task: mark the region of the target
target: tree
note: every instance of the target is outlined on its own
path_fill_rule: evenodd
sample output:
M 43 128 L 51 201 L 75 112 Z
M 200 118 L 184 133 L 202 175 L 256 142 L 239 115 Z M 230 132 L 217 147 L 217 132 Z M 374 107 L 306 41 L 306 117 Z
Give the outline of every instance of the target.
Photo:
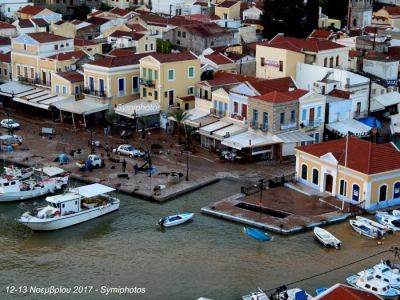
M 319 1 L 317 0 L 307 0 L 307 2 L 305 8 L 305 25 L 304 23 L 305 29 L 305 34 L 308 34 L 307 35 L 311 34 L 313 30 L 318 29 L 319 17 Z
M 177 125 L 178 140 L 178 144 L 181 145 L 182 141 L 181 140 L 181 133 L 183 122 L 188 119 L 189 116 L 187 111 L 184 111 L 180 109 L 172 109 L 168 114 L 169 116 L 173 118 Z
M 87 19 L 87 15 L 91 13 L 91 8 L 84 3 L 75 8 L 74 13 L 74 17 L 77 19 L 81 20 L 85 20 Z
M 146 135 L 145 131 L 147 126 L 148 121 L 148 117 L 147 116 L 143 116 L 144 117 L 140 117 L 138 120 L 142 128 L 142 139 L 144 140 L 146 136 Z
M 320 3 L 323 13 L 329 17 L 330 18 L 338 19 L 344 22 L 348 13 L 348 7 L 349 1 L 347 0 L 321 0 Z
M 114 7 L 107 5 L 109 4 L 107 4 L 103 2 L 102 2 L 99 7 L 99 10 L 104 11 L 109 11 Z
M 165 40 L 157 39 L 156 44 L 156 46 L 157 52 L 161 53 L 165 53 L 167 54 L 171 53 L 172 47 L 172 46 L 170 42 Z
M 106 112 L 105 116 L 105 120 L 106 120 L 110 127 L 110 133 L 112 136 L 113 130 L 113 124 L 117 117 L 117 115 L 113 112 L 107 111 L 109 112 Z

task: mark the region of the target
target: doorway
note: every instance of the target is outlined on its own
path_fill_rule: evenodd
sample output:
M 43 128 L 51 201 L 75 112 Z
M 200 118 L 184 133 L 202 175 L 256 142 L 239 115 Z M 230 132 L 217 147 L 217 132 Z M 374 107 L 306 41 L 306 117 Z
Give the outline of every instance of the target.
M 174 90 L 169 90 L 168 92 L 169 106 L 173 106 L 174 104 L 174 98 L 175 98 L 174 94 Z
M 331 193 L 332 193 L 333 185 L 333 179 L 332 175 L 327 174 L 326 176 L 325 191 Z

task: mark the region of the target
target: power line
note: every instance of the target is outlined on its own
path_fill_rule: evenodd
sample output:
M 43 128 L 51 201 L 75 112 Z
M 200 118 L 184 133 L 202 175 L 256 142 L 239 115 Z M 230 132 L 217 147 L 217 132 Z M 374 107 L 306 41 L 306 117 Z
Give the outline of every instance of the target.
M 368 256 L 352 262 L 339 266 L 329 270 L 304 278 L 290 283 L 284 284 L 286 286 L 294 285 L 295 284 L 315 278 L 338 270 L 360 262 L 371 258 L 382 254 L 388 252 L 394 252 L 395 256 L 399 255 L 400 248 L 396 247 L 392 247 L 392 248 L 381 251 Z M 265 292 L 269 292 L 277 290 L 280 287 L 277 287 L 266 290 L 263 291 Z

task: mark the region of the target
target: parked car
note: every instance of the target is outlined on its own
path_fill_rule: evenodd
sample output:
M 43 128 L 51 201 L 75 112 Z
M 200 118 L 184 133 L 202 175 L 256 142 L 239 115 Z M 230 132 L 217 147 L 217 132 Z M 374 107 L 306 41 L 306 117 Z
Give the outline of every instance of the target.
M 9 129 L 18 129 L 20 126 L 19 122 L 18 124 L 14 119 L 3 119 L 0 123 L 2 127 Z
M 83 160 L 76 163 L 76 164 L 80 169 L 84 169 L 86 168 L 86 164 L 90 164 L 90 168 L 97 168 L 104 167 L 105 165 L 104 161 L 99 157 L 95 154 L 91 154 L 87 157 L 89 158 L 85 161 Z
M 4 145 L 17 144 L 21 145 L 23 140 L 21 136 L 17 135 L 1 135 L 0 138 L 0 144 Z
M 124 145 L 120 145 L 116 150 L 116 152 L 120 155 L 126 155 L 132 157 L 130 158 L 144 157 L 145 153 L 135 148 L 131 145 L 127 144 L 122 144 Z

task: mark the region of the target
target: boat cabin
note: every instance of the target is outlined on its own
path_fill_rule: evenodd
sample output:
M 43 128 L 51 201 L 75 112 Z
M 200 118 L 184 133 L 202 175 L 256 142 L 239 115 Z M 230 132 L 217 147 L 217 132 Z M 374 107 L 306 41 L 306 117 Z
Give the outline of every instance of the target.
M 47 197 L 46 200 L 49 206 L 58 209 L 60 213 L 60 215 L 67 215 L 73 213 L 79 212 L 80 210 L 80 206 L 82 198 L 81 196 L 74 193 L 65 193 L 65 194 Z
M 3 180 L 0 180 L 0 193 L 5 193 L 20 192 L 20 184 L 19 180 L 13 180 L 9 181 L 5 179 L 1 179 Z

